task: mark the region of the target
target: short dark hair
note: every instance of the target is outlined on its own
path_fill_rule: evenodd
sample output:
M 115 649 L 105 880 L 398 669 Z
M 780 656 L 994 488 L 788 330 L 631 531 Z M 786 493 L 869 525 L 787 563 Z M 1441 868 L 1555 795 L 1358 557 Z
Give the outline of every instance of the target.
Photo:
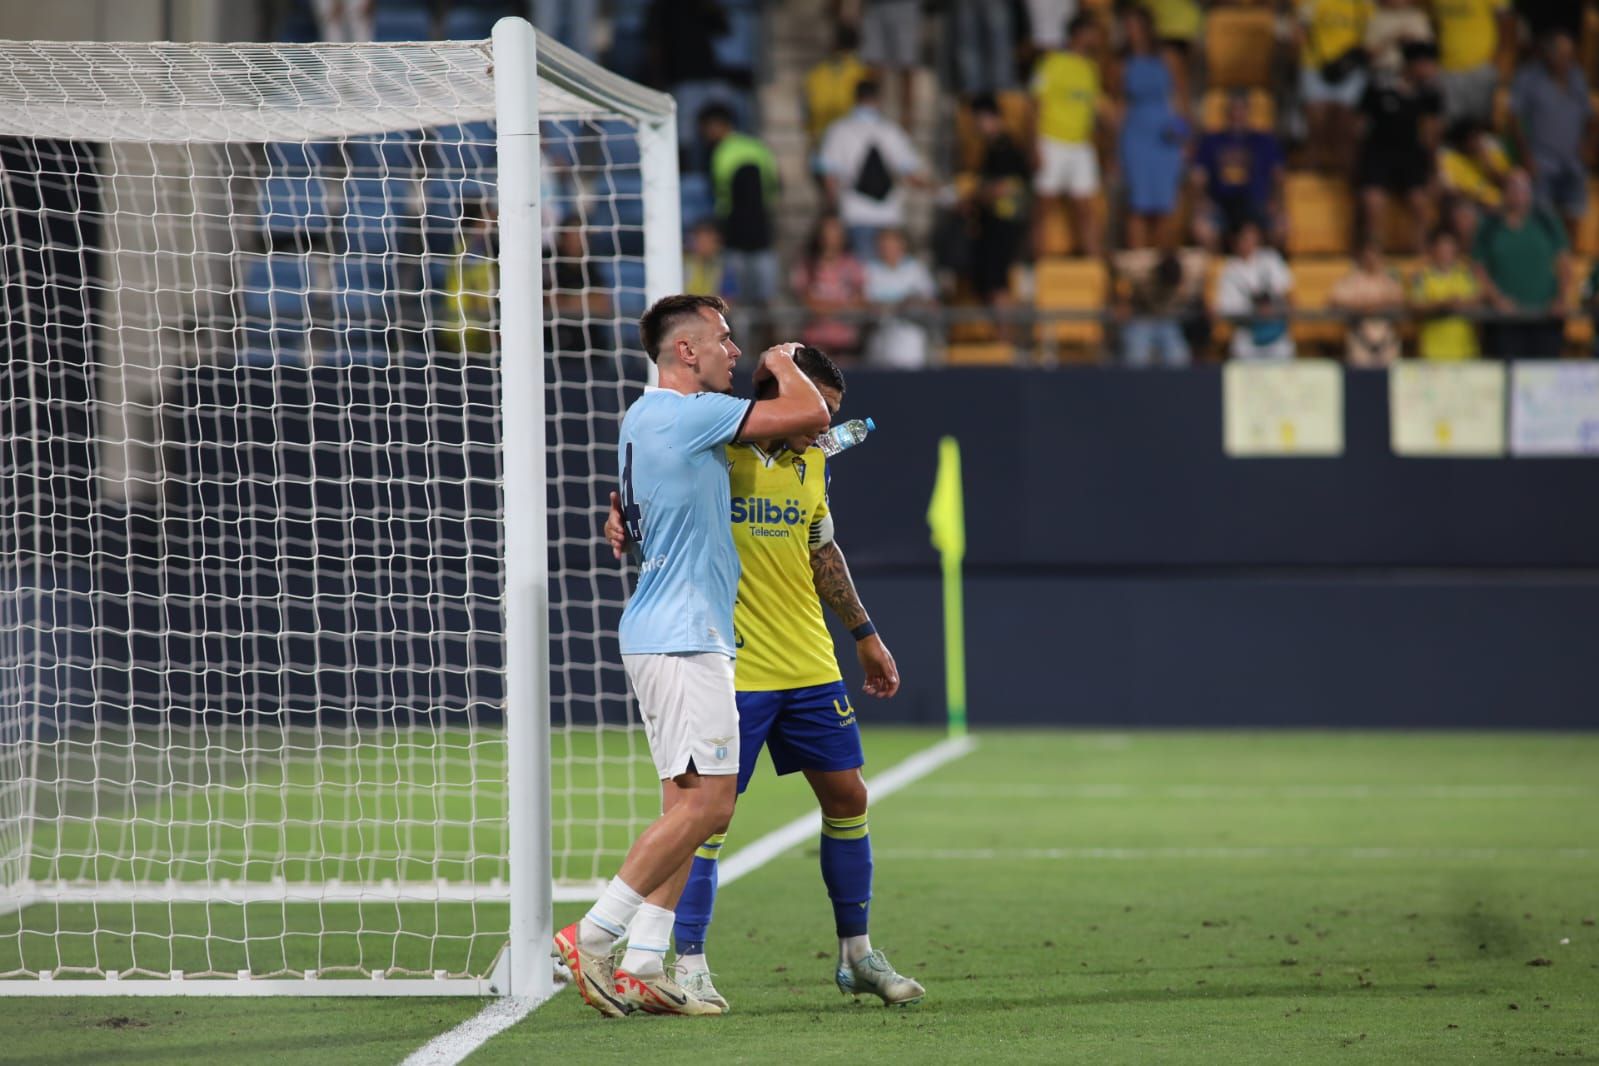
M 1067 27 L 1067 40 L 1075 40 L 1084 30 L 1097 27 L 1098 23 L 1096 17 L 1090 13 L 1085 11 L 1079 13 L 1069 20 Z
M 678 294 L 662 298 L 649 307 L 641 317 L 639 323 L 642 343 L 648 357 L 654 362 L 658 360 L 661 344 L 666 335 L 685 317 L 699 315 L 704 308 L 724 315 L 728 309 L 726 302 L 718 295 Z
M 985 92 L 977 95 L 971 100 L 970 109 L 974 115 L 980 114 L 1001 115 L 1001 111 L 997 100 L 994 94 Z
M 736 118 L 731 108 L 723 102 L 713 102 L 708 104 L 698 112 L 697 121 L 701 125 L 714 122 L 724 123 L 730 126 L 736 126 Z
M 818 348 L 807 345 L 803 345 L 795 351 L 794 361 L 797 368 L 816 384 L 829 386 L 836 389 L 842 394 L 846 391 L 846 382 L 844 374 L 837 364 Z
M 842 395 L 846 390 L 845 378 L 841 369 L 820 349 L 803 344 L 794 352 L 794 362 L 797 368 L 818 387 L 833 387 Z M 768 378 L 761 383 L 757 390 L 757 399 L 769 399 L 777 396 L 777 386 L 775 380 Z
M 834 42 L 835 50 L 843 52 L 852 52 L 858 50 L 860 42 L 859 33 L 855 27 L 845 22 L 840 22 L 836 27 Z
M 878 82 L 872 78 L 864 78 L 856 84 L 854 99 L 857 104 L 864 104 L 877 101 L 880 97 L 881 90 Z

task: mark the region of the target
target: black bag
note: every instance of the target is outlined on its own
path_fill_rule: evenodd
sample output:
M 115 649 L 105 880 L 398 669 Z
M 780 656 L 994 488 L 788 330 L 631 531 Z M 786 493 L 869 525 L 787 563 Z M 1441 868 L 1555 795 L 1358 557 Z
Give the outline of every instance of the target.
M 874 201 L 884 201 L 894 189 L 894 178 L 876 144 L 870 147 L 857 175 L 854 185 L 854 191 Z

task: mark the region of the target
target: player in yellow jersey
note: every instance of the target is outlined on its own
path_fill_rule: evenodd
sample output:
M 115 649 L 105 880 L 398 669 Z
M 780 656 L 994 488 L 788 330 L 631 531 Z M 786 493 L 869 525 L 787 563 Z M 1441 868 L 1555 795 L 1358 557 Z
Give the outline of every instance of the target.
M 897 973 L 868 937 L 872 866 L 860 732 L 821 609 L 824 602 L 853 634 L 868 694 L 887 699 L 899 690 L 898 668 L 861 603 L 834 535 L 827 494 L 829 476 L 824 452 L 802 441 L 728 445 L 732 531 L 742 567 L 734 616 L 736 649 L 735 684 L 740 723 L 739 793 L 748 786 L 761 749 L 766 746 L 779 775 L 803 771 L 817 798 L 823 818 L 820 852 L 823 879 L 833 906 L 840 953 L 834 980 L 843 993 L 876 994 L 887 1004 L 910 1005 L 924 997 L 922 985 Z M 718 855 L 725 835 L 718 835 L 698 850 L 675 916 L 676 980 L 691 993 L 726 1010 L 728 1005 L 712 984 L 703 951 L 716 891 Z M 846 390 L 843 373 L 820 351 L 807 347 L 796 352 L 795 365 L 813 381 L 834 416 Z M 622 524 L 614 506 L 606 535 L 619 555 L 625 548 Z

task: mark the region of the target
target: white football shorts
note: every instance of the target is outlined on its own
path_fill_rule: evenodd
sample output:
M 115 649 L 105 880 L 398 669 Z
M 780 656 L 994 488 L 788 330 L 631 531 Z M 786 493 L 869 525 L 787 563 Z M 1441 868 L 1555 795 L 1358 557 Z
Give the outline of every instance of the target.
M 662 781 L 675 778 L 692 768 L 702 776 L 735 775 L 739 768 L 739 726 L 734 683 L 734 660 L 726 655 L 712 653 L 623 655 L 623 663 L 638 700 L 651 753 Z
M 1051 197 L 1064 195 L 1079 199 L 1093 197 L 1100 189 L 1100 174 L 1096 150 L 1092 144 L 1062 142 L 1041 136 L 1038 141 L 1039 165 L 1034 177 L 1034 189 L 1038 195 Z

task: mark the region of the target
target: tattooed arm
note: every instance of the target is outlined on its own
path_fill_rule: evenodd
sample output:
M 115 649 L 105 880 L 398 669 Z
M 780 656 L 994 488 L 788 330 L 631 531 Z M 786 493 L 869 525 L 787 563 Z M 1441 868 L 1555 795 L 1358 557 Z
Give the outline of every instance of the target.
M 870 624 L 869 616 L 861 602 L 842 552 L 836 543 L 830 539 L 811 551 L 810 558 L 815 588 L 820 600 L 827 605 L 845 626 L 853 631 Z M 864 689 L 868 694 L 883 698 L 893 697 L 899 687 L 899 678 L 893 657 L 874 628 L 869 633 L 856 639 L 857 654 L 865 675 Z

